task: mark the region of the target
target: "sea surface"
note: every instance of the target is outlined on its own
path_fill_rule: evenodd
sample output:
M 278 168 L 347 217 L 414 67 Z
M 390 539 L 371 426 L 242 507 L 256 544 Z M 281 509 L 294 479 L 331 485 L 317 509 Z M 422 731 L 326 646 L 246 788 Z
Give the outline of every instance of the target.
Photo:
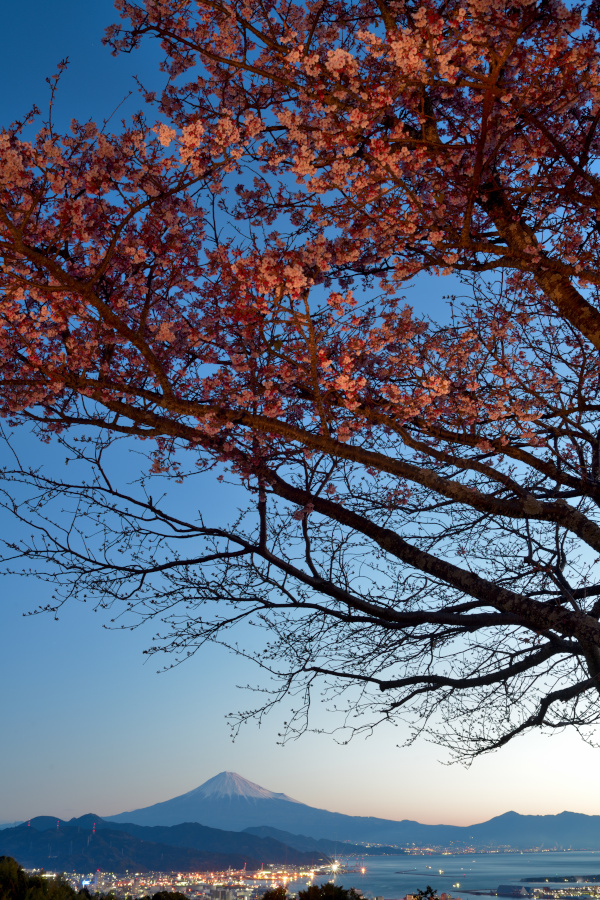
M 380 896 L 390 900 L 396 900 L 431 885 L 438 894 L 445 892 L 450 896 L 469 898 L 468 891 L 495 891 L 499 884 L 517 884 L 524 878 L 538 877 L 542 881 L 549 876 L 579 876 L 600 875 L 600 851 L 542 851 L 538 852 L 411 855 L 360 858 L 349 862 L 346 867 L 359 869 L 364 866 L 366 872 L 344 872 L 335 876 L 334 881 L 346 888 L 356 887 L 367 897 Z M 293 881 L 288 886 L 292 892 L 306 888 L 305 881 Z M 331 876 L 325 876 L 322 880 L 331 880 Z

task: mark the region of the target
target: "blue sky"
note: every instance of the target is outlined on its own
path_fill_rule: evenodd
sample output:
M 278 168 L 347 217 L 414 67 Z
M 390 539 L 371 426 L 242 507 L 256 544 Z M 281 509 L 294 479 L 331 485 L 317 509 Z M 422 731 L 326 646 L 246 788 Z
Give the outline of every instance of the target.
M 150 631 L 118 632 L 103 629 L 100 615 L 79 604 L 64 610 L 57 623 L 49 616 L 23 617 L 23 612 L 48 598 L 48 588 L 34 579 L 8 576 L 0 584 L 0 676 L 2 687 L 2 749 L 0 757 L 0 823 L 42 814 L 68 817 L 89 812 L 112 814 L 168 798 L 191 789 L 223 769 L 234 770 L 254 781 L 308 803 L 348 813 L 461 824 L 480 821 L 512 808 L 523 813 L 556 813 L 564 809 L 600 814 L 600 787 L 593 773 L 598 770 L 598 752 L 572 734 L 527 737 L 467 768 L 446 766 L 439 748 L 422 741 L 411 748 L 400 748 L 402 729 L 384 727 L 373 736 L 340 747 L 327 735 L 310 735 L 282 748 L 276 743 L 283 712 L 273 714 L 262 727 L 248 726 L 232 744 L 224 714 L 251 702 L 235 686 L 254 682 L 259 675 L 250 664 L 213 647 L 174 670 L 158 676 L 156 660 L 142 656 L 151 636 Z M 101 44 L 102 28 L 114 19 L 111 0 L 30 0 L 4 8 L 0 38 L 1 122 L 6 124 L 36 103 L 43 109 L 49 97 L 45 77 L 55 72 L 57 62 L 68 55 L 72 63 L 63 78 L 55 112 L 58 118 L 105 119 L 135 85 L 131 76 L 137 71 L 148 84 L 156 84 L 157 48 L 146 48 L 134 56 L 114 59 Z M 418 286 L 415 296 L 423 303 L 448 292 L 448 281 Z M 210 514 L 224 505 L 220 488 L 212 484 L 204 498 Z M 32 457 L 49 452 L 22 435 Z M 0 518 L 0 529 L 13 529 L 9 520 Z M 137 104 L 131 101 L 123 108 L 131 111 Z M 227 502 L 235 506 L 235 497 L 228 493 Z

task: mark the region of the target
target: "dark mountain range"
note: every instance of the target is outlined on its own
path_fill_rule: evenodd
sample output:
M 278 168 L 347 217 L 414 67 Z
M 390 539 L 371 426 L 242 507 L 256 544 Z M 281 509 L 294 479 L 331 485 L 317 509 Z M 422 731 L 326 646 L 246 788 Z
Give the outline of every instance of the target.
M 41 816 L 15 828 L 0 831 L 0 854 L 14 857 L 26 868 L 43 867 L 47 869 L 86 871 L 101 869 L 117 872 L 133 869 L 137 871 L 210 870 L 240 869 L 245 865 L 248 871 L 259 869 L 266 862 L 313 865 L 322 859 L 323 853 L 298 851 L 271 838 L 217 830 L 193 823 L 169 827 L 144 827 L 126 823 L 112 824 L 90 814 L 67 822 L 53 817 Z
M 131 823 L 114 823 L 96 819 L 96 829 L 118 829 L 146 841 L 222 854 L 231 854 L 255 859 L 263 863 L 287 863 L 295 865 L 313 865 L 323 860 L 327 855 L 325 851 L 318 847 L 305 848 L 288 845 L 270 835 L 256 835 L 244 832 L 235 832 L 212 828 L 195 823 L 184 823 L 172 826 L 142 826 Z
M 567 812 L 552 816 L 525 816 L 510 812 L 473 826 L 426 825 L 410 820 L 397 821 L 370 817 L 350 816 L 308 806 L 281 793 L 274 793 L 235 774 L 223 772 L 190 792 L 161 803 L 108 818 L 113 822 L 131 822 L 146 826 L 175 825 L 184 822 L 194 822 L 231 831 L 239 831 L 267 826 L 269 831 L 258 834 L 274 837 L 278 831 L 320 840 L 339 842 L 390 844 L 401 847 L 420 846 L 456 848 L 471 846 L 481 849 L 498 847 L 527 848 L 600 849 L 600 817 Z
M 258 867 L 257 861 L 248 861 L 240 856 L 235 857 L 229 854 L 208 853 L 143 841 L 123 831 L 106 829 L 92 835 L 91 831 L 64 825 L 39 831 L 33 826 L 23 825 L 0 832 L 0 855 L 12 856 L 25 868 L 44 868 L 48 870 L 88 872 L 97 869 L 120 872 L 132 869 L 139 872 L 150 871 L 199 871 L 241 868 L 246 861 L 249 867 Z

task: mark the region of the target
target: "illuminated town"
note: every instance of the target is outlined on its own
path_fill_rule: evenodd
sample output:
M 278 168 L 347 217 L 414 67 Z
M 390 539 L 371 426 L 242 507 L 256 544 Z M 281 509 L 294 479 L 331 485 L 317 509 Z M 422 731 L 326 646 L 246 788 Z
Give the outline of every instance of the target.
M 90 893 L 112 894 L 116 897 L 143 897 L 164 891 L 181 893 L 194 900 L 257 900 L 268 890 L 281 886 L 301 883 L 305 887 L 343 872 L 358 871 L 343 867 L 338 861 L 310 869 L 268 866 L 259 871 L 249 873 L 245 870 L 220 872 L 175 872 L 116 873 L 100 872 L 84 874 L 74 873 L 61 875 L 75 889 L 87 888 Z M 45 877 L 57 877 L 59 873 L 44 871 Z M 294 896 L 294 891 L 289 891 L 290 897 Z M 41 870 L 29 870 L 39 874 Z M 364 874 L 365 868 L 357 870 Z
M 159 892 L 177 892 L 193 900 L 259 900 L 266 891 L 285 886 L 289 900 L 297 897 L 297 892 L 311 885 L 335 880 L 337 876 L 364 875 L 367 869 L 363 866 L 356 867 L 349 861 L 343 862 L 336 860 L 325 865 L 308 869 L 293 867 L 267 866 L 255 872 L 229 870 L 220 872 L 136 872 L 114 873 L 104 872 L 68 874 L 37 870 L 28 870 L 49 878 L 61 877 L 77 890 L 86 888 L 89 893 L 108 894 L 118 898 L 131 898 L 150 897 Z M 495 890 L 461 891 L 472 896 L 512 897 L 533 900 L 581 900 L 585 898 L 600 898 L 600 879 L 591 881 L 571 876 L 560 880 L 553 878 L 525 884 L 520 883 L 502 884 Z M 438 900 L 461 900 L 460 895 L 441 892 Z M 406 894 L 401 900 L 424 900 L 415 894 Z M 360 889 L 354 888 L 357 897 L 363 899 L 363 893 Z M 458 891 L 462 887 L 458 881 L 452 887 Z M 374 895 L 371 900 L 390 900 Z M 348 881 L 345 887 L 354 887 Z

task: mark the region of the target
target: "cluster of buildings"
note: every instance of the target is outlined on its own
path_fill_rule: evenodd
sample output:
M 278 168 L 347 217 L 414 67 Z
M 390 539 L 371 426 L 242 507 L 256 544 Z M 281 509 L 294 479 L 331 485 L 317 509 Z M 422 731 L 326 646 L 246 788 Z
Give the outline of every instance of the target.
M 153 872 L 137 873 L 129 872 L 121 873 L 97 872 L 84 875 L 74 873 L 61 876 L 75 889 L 87 888 L 90 893 L 112 894 L 118 898 L 137 898 L 154 895 L 159 892 L 178 892 L 193 900 L 258 900 L 267 890 L 282 885 L 286 886 L 291 882 L 302 881 L 309 885 L 322 870 L 317 868 L 311 870 L 270 867 L 259 872 L 233 871 L 210 873 L 203 872 L 199 873 L 189 872 L 175 873 Z M 55 873 L 45 872 L 46 877 L 53 877 Z M 332 866 L 322 868 L 330 871 Z
M 564 882 L 547 880 L 534 884 L 526 885 L 502 884 L 498 886 L 496 893 L 498 897 L 522 898 L 522 900 L 560 900 L 582 900 L 582 898 L 600 898 L 600 883 L 587 882 L 583 879 L 571 879 L 565 878 Z

